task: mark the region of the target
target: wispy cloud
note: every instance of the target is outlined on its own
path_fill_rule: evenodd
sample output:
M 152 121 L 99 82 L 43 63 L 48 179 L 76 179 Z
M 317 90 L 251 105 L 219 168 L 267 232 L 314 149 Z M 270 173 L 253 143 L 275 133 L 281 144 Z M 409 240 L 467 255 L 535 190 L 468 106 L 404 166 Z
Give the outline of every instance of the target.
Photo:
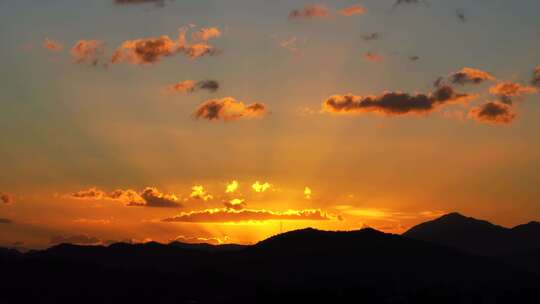
M 79 40 L 72 48 L 70 52 L 73 58 L 75 63 L 80 64 L 86 64 L 94 66 L 98 66 L 101 57 L 104 53 L 105 44 L 101 41 L 95 40 Z
M 52 52 L 60 52 L 64 49 L 63 45 L 56 41 L 48 38 L 45 38 L 43 43 L 43 47 L 48 50 Z

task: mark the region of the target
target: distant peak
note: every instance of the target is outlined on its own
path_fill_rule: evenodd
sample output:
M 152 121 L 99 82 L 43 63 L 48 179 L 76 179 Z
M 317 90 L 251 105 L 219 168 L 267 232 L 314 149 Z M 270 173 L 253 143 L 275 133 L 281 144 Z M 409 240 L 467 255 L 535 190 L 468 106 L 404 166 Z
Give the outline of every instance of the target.
M 449 213 L 442 216 L 439 218 L 455 218 L 465 219 L 469 218 L 463 215 L 458 212 L 451 212 L 453 213 Z

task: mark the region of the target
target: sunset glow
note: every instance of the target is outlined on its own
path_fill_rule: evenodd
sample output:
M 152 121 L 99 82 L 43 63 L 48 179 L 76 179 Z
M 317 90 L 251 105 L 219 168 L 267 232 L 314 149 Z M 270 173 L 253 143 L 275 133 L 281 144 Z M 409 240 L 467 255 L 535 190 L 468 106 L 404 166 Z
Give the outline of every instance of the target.
M 456 211 L 510 226 L 540 218 L 540 20 L 537 15 L 540 1 L 525 0 L 522 6 L 513 1 L 434 1 L 430 6 L 414 1 L 268 1 L 254 0 L 210 1 L 58 1 L 6 1 L 0 1 L 1 78 L 0 145 L 0 247 L 43 248 L 59 243 L 100 244 L 153 241 L 222 244 L 251 244 L 284 231 L 312 227 L 327 230 L 354 230 L 367 227 L 398 234 L 417 224 Z

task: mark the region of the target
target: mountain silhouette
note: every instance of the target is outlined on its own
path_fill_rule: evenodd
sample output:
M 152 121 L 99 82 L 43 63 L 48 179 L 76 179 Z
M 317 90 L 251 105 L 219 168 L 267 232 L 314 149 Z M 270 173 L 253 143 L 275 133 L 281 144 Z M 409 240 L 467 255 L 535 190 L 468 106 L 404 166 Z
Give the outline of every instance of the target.
M 496 225 L 486 221 L 464 216 L 458 213 L 451 213 L 434 220 L 419 224 L 407 231 L 402 235 L 413 239 L 422 240 L 447 246 L 459 249 L 470 253 L 489 256 L 502 256 L 525 252 L 533 250 L 540 249 L 540 223 L 536 222 L 531 222 L 527 224 L 517 226 L 511 229 Z
M 280 234 L 249 246 L 234 245 L 216 246 L 207 244 L 159 243 L 134 244 L 120 243 L 107 246 L 82 246 L 63 244 L 39 251 L 0 254 L 0 267 L 4 281 L 0 286 L 0 303 L 150 303 L 378 303 L 526 303 L 540 292 L 540 276 L 494 259 L 475 255 L 456 249 L 404 236 L 383 233 L 372 229 L 344 232 L 321 231 L 309 228 Z M 464 221 L 455 214 L 444 220 L 455 221 Z

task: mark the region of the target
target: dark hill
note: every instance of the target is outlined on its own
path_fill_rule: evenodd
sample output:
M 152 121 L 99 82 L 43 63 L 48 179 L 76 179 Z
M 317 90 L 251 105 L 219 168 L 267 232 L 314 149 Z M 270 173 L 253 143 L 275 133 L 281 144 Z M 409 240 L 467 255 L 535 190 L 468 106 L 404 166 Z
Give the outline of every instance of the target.
M 139 244 L 116 244 L 109 246 L 92 246 L 58 245 L 47 250 L 18 255 L 0 255 L 0 267 L 4 281 L 0 286 L 0 303 L 144 303 L 350 303 L 496 303 L 523 303 L 540 292 L 540 282 L 538 276 L 514 268 L 489 258 L 475 256 L 442 246 L 370 229 L 347 232 L 333 232 L 305 229 L 275 236 L 251 246 L 216 247 L 173 243 L 167 245 L 155 243 Z
M 466 217 L 458 213 L 451 213 L 434 220 L 417 225 L 406 232 L 403 235 L 409 238 L 427 241 L 455 248 L 467 252 L 481 255 L 492 256 L 502 256 L 540 249 L 540 223 L 532 222 L 528 224 L 517 226 L 511 229 L 495 225 L 483 220 L 478 220 L 470 217 Z

